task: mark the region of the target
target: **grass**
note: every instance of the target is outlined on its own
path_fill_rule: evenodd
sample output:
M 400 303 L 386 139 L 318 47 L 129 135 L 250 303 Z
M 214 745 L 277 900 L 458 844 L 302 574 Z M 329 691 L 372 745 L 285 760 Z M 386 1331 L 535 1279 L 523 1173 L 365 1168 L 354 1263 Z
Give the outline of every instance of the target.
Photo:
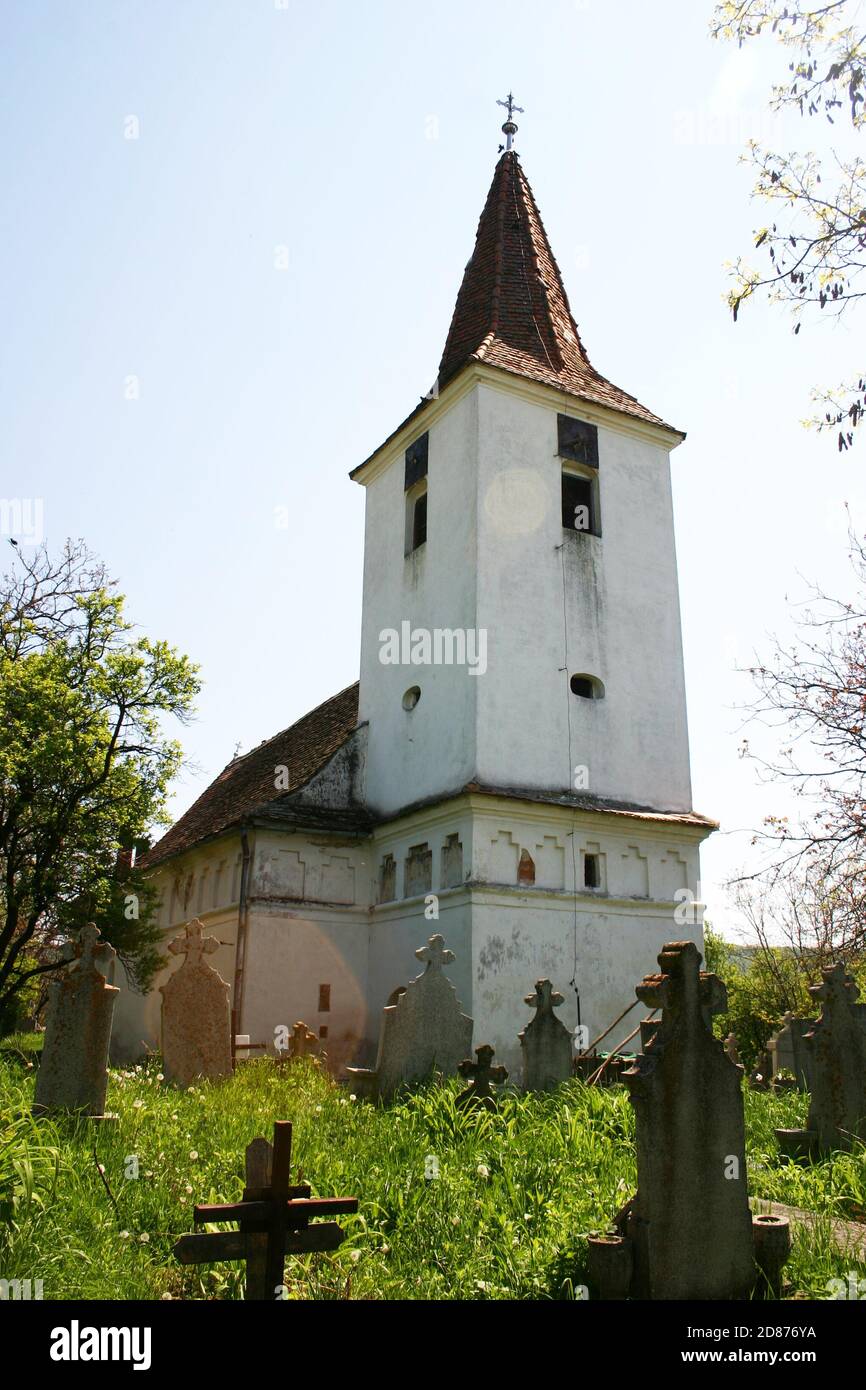
M 335 1253 L 286 1260 L 289 1297 L 324 1299 L 568 1299 L 583 1282 L 587 1232 L 604 1227 L 634 1189 L 633 1114 L 623 1087 L 597 1091 L 573 1081 L 551 1095 L 507 1093 L 496 1113 L 457 1111 L 458 1082 L 418 1089 L 386 1109 L 358 1103 L 310 1062 L 278 1068 L 266 1060 L 245 1064 L 231 1080 L 179 1090 L 160 1080 L 158 1062 L 111 1073 L 107 1108 L 119 1116 L 117 1123 L 97 1124 L 66 1118 L 33 1122 L 26 1113 L 32 1096 L 33 1064 L 19 1038 L 15 1050 L 0 1048 L 0 1114 L 20 1116 L 0 1127 L 0 1278 L 42 1279 L 45 1299 L 241 1298 L 244 1268 L 239 1263 L 181 1268 L 170 1251 L 178 1235 L 191 1230 L 194 1202 L 236 1200 L 242 1194 L 244 1146 L 280 1118 L 294 1121 L 294 1160 L 316 1195 L 358 1195 L 359 1215 L 340 1219 L 347 1239 Z M 866 1158 L 840 1154 L 803 1168 L 780 1163 L 772 1129 L 804 1122 L 805 1096 L 746 1094 L 750 1190 L 755 1194 L 824 1214 L 827 1220 L 812 1231 L 796 1227 L 788 1277 L 796 1292 L 825 1298 L 827 1280 L 853 1272 L 866 1277 L 866 1268 L 835 1249 L 828 1219 L 862 1210 L 866 1193 Z

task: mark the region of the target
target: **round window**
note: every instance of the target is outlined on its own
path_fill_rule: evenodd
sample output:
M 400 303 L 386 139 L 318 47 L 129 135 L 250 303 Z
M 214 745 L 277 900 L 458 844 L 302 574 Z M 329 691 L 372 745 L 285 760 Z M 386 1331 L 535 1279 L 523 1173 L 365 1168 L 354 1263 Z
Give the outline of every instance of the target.
M 570 679 L 570 690 L 576 695 L 585 699 L 600 699 L 604 697 L 604 686 L 597 677 L 582 673 L 573 675 Z

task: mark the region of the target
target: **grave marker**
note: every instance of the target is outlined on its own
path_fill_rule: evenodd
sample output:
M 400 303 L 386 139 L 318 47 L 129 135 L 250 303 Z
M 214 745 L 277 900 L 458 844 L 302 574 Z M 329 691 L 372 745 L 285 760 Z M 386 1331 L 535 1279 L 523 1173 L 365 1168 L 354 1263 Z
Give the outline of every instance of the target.
M 526 1090 L 540 1090 L 551 1089 L 572 1077 L 572 1036 L 565 1024 L 555 1015 L 554 1009 L 564 1002 L 564 996 L 554 990 L 549 978 L 537 981 L 534 993 L 525 996 L 526 1004 L 536 1009 L 535 1015 L 518 1035 L 523 1055 L 523 1085 Z
M 753 1230 L 746 1181 L 742 1071 L 729 1060 L 721 1042 L 712 1036 L 711 1016 L 727 1007 L 726 989 L 717 976 L 699 971 L 701 958 L 693 941 L 668 943 L 658 958 L 662 973 L 647 976 L 635 989 L 641 1002 L 663 1010 L 661 1025 L 646 1050 L 623 1075 L 636 1115 L 638 1193 L 620 1216 L 620 1232 L 632 1241 L 634 1266 L 631 1288 L 632 1297 L 659 1299 L 738 1299 L 750 1296 L 756 1277 Z
M 100 940 L 100 931 L 90 922 L 81 931 L 74 960 L 67 962 L 60 980 L 51 983 L 42 1059 L 36 1081 L 34 1109 L 41 1111 L 63 1110 L 82 1111 L 93 1118 L 103 1118 L 108 1078 L 108 1054 L 114 1006 L 119 989 L 107 983 L 97 961 L 107 966 L 116 954 L 109 944 Z
M 412 981 L 395 1002 L 384 1007 L 375 1068 L 347 1068 L 348 1076 L 360 1094 L 389 1098 L 400 1086 L 429 1080 L 435 1072 L 452 1076 L 471 1047 L 473 1020 L 462 1014 L 454 988 L 443 972 L 443 966 L 455 960 L 454 954 L 445 947 L 443 936 L 436 934 L 429 938 L 428 944 L 415 950 L 415 957 L 426 964 L 424 971 Z
M 811 1031 L 804 1035 L 812 1061 L 811 1102 L 806 1131 L 816 1134 L 818 1146 L 823 1150 L 852 1148 L 855 1137 L 866 1139 L 866 1005 L 859 1002 L 859 989 L 841 962 L 822 970 L 822 983 L 808 987 L 811 997 L 823 1005 L 821 1014 Z
M 181 1264 L 199 1264 L 243 1259 L 247 1268 L 245 1299 L 259 1301 L 280 1298 L 283 1288 L 285 1256 L 337 1249 L 344 1239 L 344 1231 L 334 1222 L 310 1226 L 314 1217 L 354 1213 L 358 1208 L 358 1198 L 311 1198 L 309 1185 L 290 1183 L 292 1122 L 275 1122 L 273 1146 L 261 1137 L 248 1144 L 245 1156 L 246 1185 L 240 1203 L 200 1204 L 194 1208 L 195 1224 L 238 1221 L 239 1231 L 183 1235 L 172 1249 Z
M 215 937 L 204 937 L 202 923 L 197 918 L 185 926 L 184 933 L 168 943 L 169 952 L 185 956 L 181 966 L 160 988 L 162 996 L 162 1049 L 165 1073 L 168 1079 L 186 1087 L 199 1077 L 212 1079 L 232 1075 L 232 1031 L 229 986 L 203 957 L 217 950 L 221 944 Z

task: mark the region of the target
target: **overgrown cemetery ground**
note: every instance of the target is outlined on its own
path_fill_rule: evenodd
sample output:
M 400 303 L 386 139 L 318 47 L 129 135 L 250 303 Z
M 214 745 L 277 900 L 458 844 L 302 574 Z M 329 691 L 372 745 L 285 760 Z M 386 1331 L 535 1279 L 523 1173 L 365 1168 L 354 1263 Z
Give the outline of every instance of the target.
M 44 1299 L 235 1299 L 243 1297 L 242 1264 L 181 1268 L 171 1251 L 179 1235 L 193 1230 L 193 1204 L 240 1199 L 245 1145 L 257 1135 L 270 1135 L 275 1118 L 294 1121 L 294 1160 L 315 1195 L 352 1194 L 360 1198 L 358 1215 L 340 1218 L 347 1240 L 333 1253 L 286 1259 L 288 1297 L 304 1299 L 568 1299 L 585 1280 L 586 1235 L 604 1228 L 636 1186 L 632 1110 L 624 1087 L 590 1088 L 575 1080 L 550 1093 L 505 1093 L 497 1112 L 455 1109 L 460 1079 L 417 1089 L 386 1107 L 363 1104 L 308 1060 L 281 1066 L 262 1059 L 242 1065 L 231 1079 L 181 1090 L 160 1080 L 160 1062 L 111 1072 L 107 1109 L 119 1117 L 113 1122 L 31 1119 L 34 1039 L 19 1036 L 0 1047 L 0 1278 L 41 1280 Z M 816 1214 L 814 1224 L 793 1223 L 793 1251 L 785 1271 L 786 1294 L 827 1299 L 829 1279 L 866 1276 L 866 1256 L 838 1246 L 830 1222 L 866 1219 L 866 1148 L 803 1166 L 781 1161 L 773 1128 L 804 1125 L 809 1097 L 798 1093 L 769 1094 L 744 1091 L 750 1193 Z

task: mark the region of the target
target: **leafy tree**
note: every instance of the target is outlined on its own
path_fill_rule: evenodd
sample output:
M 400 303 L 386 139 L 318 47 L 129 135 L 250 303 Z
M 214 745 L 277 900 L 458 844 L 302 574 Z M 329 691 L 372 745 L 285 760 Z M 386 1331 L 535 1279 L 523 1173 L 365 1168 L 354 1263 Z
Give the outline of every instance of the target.
M 749 1071 L 773 1032 L 779 1027 L 783 1014 L 788 1011 L 807 1016 L 812 1002 L 806 988 L 808 977 L 803 965 L 787 947 L 760 943 L 756 946 L 738 947 L 725 941 L 706 924 L 704 930 L 705 968 L 719 975 L 727 987 L 728 1003 L 725 1014 L 714 1016 L 713 1025 L 717 1036 L 724 1037 L 731 1031 L 736 1035 L 740 1059 Z
M 797 334 L 808 310 L 816 308 L 839 316 L 866 294 L 862 278 L 866 262 L 866 165 L 859 154 L 778 153 L 751 140 L 746 157 L 756 173 L 755 194 L 770 206 L 773 219 L 755 232 L 755 248 L 761 248 L 769 263 L 761 272 L 741 258 L 735 262 L 729 300 L 735 320 L 742 305 L 759 292 L 792 310 Z M 805 117 L 823 116 L 832 126 L 840 113 L 857 136 L 866 124 L 866 33 L 858 20 L 860 0 L 835 0 L 823 4 L 800 0 L 726 0 L 715 7 L 711 28 L 713 35 L 743 44 L 769 32 L 788 53 L 787 77 L 772 89 L 771 108 L 780 110 L 792 107 Z M 866 408 L 866 373 L 860 365 L 851 380 L 836 389 L 820 389 L 813 394 L 821 406 L 813 422 L 821 429 L 838 427 L 839 450 L 849 447 Z
M 9 1011 L 18 993 L 55 968 L 75 932 L 88 920 L 95 920 L 120 956 L 134 984 L 145 989 L 160 959 L 152 890 L 132 860 L 135 847 L 146 847 L 148 827 L 165 819 L 166 789 L 181 760 L 181 747 L 161 730 L 165 715 L 188 721 L 199 685 L 195 666 L 165 643 L 135 636 L 124 614 L 124 601 L 105 571 L 81 542 L 69 542 L 57 561 L 42 547 L 29 558 L 16 549 L 13 569 L 0 580 L 0 960 L 0 1014 Z

